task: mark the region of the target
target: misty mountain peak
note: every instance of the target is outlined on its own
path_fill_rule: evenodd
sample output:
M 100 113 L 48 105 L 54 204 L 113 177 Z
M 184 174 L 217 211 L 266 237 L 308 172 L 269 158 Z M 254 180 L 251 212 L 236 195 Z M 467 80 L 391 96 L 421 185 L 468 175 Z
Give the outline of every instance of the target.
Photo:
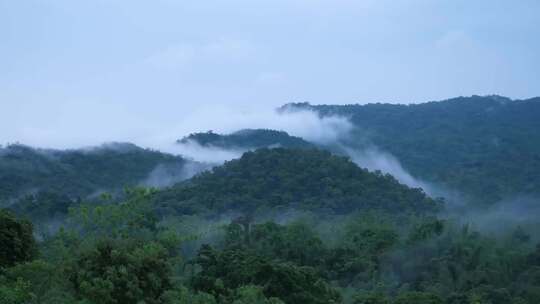
M 291 136 L 287 132 L 267 129 L 241 129 L 241 130 L 228 134 L 217 134 L 212 131 L 197 133 L 193 133 L 177 141 L 178 144 L 186 144 L 193 142 L 204 147 L 216 147 L 226 149 L 248 150 L 266 147 L 277 147 L 300 148 L 307 148 L 315 146 L 299 137 Z

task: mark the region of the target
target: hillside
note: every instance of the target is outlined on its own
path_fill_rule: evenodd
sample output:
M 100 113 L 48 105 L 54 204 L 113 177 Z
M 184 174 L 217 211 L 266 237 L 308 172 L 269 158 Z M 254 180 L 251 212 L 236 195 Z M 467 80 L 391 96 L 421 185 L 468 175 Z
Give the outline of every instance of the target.
M 186 164 L 186 160 L 179 157 L 141 148 L 131 144 L 108 144 L 100 147 L 78 150 L 50 150 L 36 149 L 21 145 L 11 145 L 0 149 L 0 201 L 17 198 L 24 195 L 43 191 L 63 194 L 72 197 L 86 196 L 99 191 L 118 189 L 125 186 L 138 184 L 144 181 L 159 165 L 180 167 Z
M 234 149 L 247 150 L 268 147 L 301 148 L 312 148 L 315 146 L 299 137 L 292 136 L 283 131 L 270 130 L 266 129 L 243 129 L 230 134 L 218 134 L 211 131 L 202 133 L 193 133 L 177 141 L 179 143 L 185 143 L 192 141 L 206 147 L 211 146 L 227 149 Z
M 347 144 L 358 147 L 373 145 L 396 156 L 407 170 L 416 176 L 466 193 L 487 203 L 492 203 L 506 197 L 521 194 L 540 194 L 540 137 L 537 132 L 540 128 L 540 98 L 524 100 L 513 100 L 498 96 L 474 96 L 456 98 L 443 101 L 407 105 L 385 104 L 350 105 L 312 105 L 305 103 L 285 105 L 290 109 L 309 109 L 319 112 L 321 116 L 332 115 L 341 115 L 350 118 L 351 122 L 357 127 Z
M 232 210 L 250 213 L 260 208 L 292 208 L 316 210 L 327 210 L 337 213 L 345 213 L 355 210 L 364 209 L 383 210 L 395 213 L 402 212 L 427 213 L 437 210 L 439 203 L 429 198 L 419 189 L 412 189 L 400 184 L 392 176 L 373 173 L 358 167 L 347 158 L 332 155 L 328 152 L 317 150 L 301 150 L 277 148 L 275 149 L 262 149 L 246 153 L 239 159 L 228 162 L 210 172 L 205 172 L 185 182 L 158 193 L 155 200 L 160 206 L 173 209 L 178 213 L 193 213 L 208 211 L 219 213 Z

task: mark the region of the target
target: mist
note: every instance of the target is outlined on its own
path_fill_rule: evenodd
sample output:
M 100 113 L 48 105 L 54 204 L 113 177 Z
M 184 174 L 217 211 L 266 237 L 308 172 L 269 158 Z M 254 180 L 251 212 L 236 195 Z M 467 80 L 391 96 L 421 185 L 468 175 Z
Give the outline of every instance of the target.
M 186 143 L 178 143 L 170 145 L 170 147 L 166 148 L 167 152 L 183 156 L 200 162 L 204 162 L 212 164 L 221 164 L 226 161 L 238 158 L 245 152 L 245 150 L 229 149 L 225 149 L 217 147 L 211 146 L 202 146 L 196 142 L 189 139 Z
M 159 188 L 167 187 L 190 178 L 199 173 L 209 169 L 213 166 L 212 164 L 204 163 L 197 162 L 189 160 L 182 164 L 174 164 L 170 165 L 160 164 L 155 167 L 149 174 L 147 178 L 140 183 L 144 186 Z
M 239 113 L 235 111 L 229 111 L 224 109 L 212 110 L 201 115 L 208 118 L 204 118 L 194 115 L 179 128 L 183 129 L 192 128 L 190 132 L 184 132 L 183 136 L 193 132 L 203 132 L 209 130 L 220 133 L 227 134 L 247 128 L 254 129 L 262 128 L 284 131 L 290 135 L 300 137 L 312 143 L 326 147 L 336 147 L 341 150 L 359 166 L 372 171 L 377 171 L 394 176 L 399 182 L 413 188 L 422 188 L 427 194 L 439 196 L 443 193 L 439 188 L 415 177 L 406 170 L 395 156 L 380 149 L 373 143 L 362 149 L 351 147 L 345 143 L 350 136 L 355 127 L 347 117 L 335 115 L 327 116 L 320 116 L 317 112 L 310 110 L 300 110 L 289 107 L 283 107 L 278 110 Z M 227 149 L 211 146 L 202 146 L 195 142 L 178 143 L 174 141 L 180 137 L 175 133 L 176 137 L 171 136 L 167 138 L 163 137 L 158 141 L 149 144 L 156 148 L 166 152 L 184 156 L 198 161 L 216 164 L 220 164 L 226 161 L 238 158 L 248 150 Z
M 389 153 L 381 151 L 376 146 L 372 146 L 362 150 L 357 150 L 347 147 L 343 147 L 343 148 L 351 159 L 354 162 L 359 166 L 367 169 L 371 171 L 379 171 L 383 173 L 392 175 L 395 178 L 401 183 L 413 188 L 422 188 L 427 194 L 433 194 L 433 192 L 426 182 L 419 180 L 413 176 L 403 168 L 401 164 L 397 158 Z
M 453 212 L 448 215 L 460 224 L 470 226 L 474 229 L 495 237 L 503 237 L 514 231 L 519 227 L 525 230 L 535 242 L 540 240 L 540 198 L 522 195 L 518 195 L 513 197 L 509 197 L 484 208 L 477 208 L 471 207 L 462 209 L 460 213 Z
M 216 106 L 211 108 L 203 107 L 182 115 L 183 119 L 176 121 L 165 121 L 159 129 L 149 122 L 144 131 L 137 134 L 137 130 L 131 130 L 122 138 L 131 138 L 136 145 L 184 157 L 188 161 L 182 166 L 166 167 L 159 164 L 140 184 L 153 187 L 166 187 L 190 178 L 196 174 L 230 160 L 239 158 L 248 149 L 225 149 L 212 146 L 202 146 L 192 140 L 180 144 L 177 140 L 193 132 L 203 132 L 211 130 L 218 133 L 227 134 L 243 129 L 271 129 L 284 131 L 293 136 L 297 136 L 324 148 L 335 147 L 359 166 L 370 171 L 377 171 L 391 175 L 402 184 L 415 188 L 420 188 L 432 197 L 445 197 L 445 212 L 441 216 L 449 218 L 463 218 L 459 221 L 464 224 L 472 224 L 481 231 L 490 232 L 505 231 L 518 225 L 526 226 L 530 230 L 538 229 L 535 219 L 540 213 L 534 198 L 513 198 L 502 201 L 484 210 L 471 210 L 467 199 L 463 194 L 439 184 L 416 177 L 401 165 L 399 158 L 369 142 L 367 137 L 363 143 L 362 148 L 348 144 L 352 132 L 357 130 L 347 117 L 334 115 L 330 116 L 321 116 L 316 111 L 291 109 L 286 107 L 279 110 L 271 108 L 247 108 L 239 109 Z M 87 153 L 96 153 L 103 149 L 110 149 L 121 152 L 133 149 L 134 145 L 112 142 L 90 147 L 89 143 L 79 146 L 80 151 Z M 48 149 L 37 149 L 42 153 L 51 154 Z M 283 218 L 289 218 L 291 214 L 283 214 Z M 0 149 L 0 154 L 5 153 L 5 149 Z
M 138 144 L 165 152 L 184 156 L 197 161 L 218 164 L 239 157 L 248 150 L 238 149 L 226 149 L 210 146 L 202 146 L 192 141 L 178 144 L 177 140 L 191 133 L 198 132 L 212 131 L 223 134 L 227 134 L 244 129 L 270 129 L 284 131 L 290 135 L 300 137 L 310 142 L 323 145 L 332 144 L 339 141 L 341 137 L 347 135 L 354 127 L 347 118 L 339 116 L 320 117 L 317 113 L 309 110 L 295 111 L 279 111 L 275 109 L 259 109 L 252 111 L 240 111 L 218 107 L 216 108 L 197 111 L 171 129 L 161 133 L 157 136 L 150 137 L 139 140 Z

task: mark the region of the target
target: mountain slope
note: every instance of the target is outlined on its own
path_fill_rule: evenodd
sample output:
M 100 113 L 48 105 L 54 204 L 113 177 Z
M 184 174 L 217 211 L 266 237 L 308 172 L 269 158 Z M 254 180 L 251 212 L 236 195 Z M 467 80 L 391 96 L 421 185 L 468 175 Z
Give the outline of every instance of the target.
M 193 133 L 176 142 L 181 143 L 187 143 L 191 141 L 195 142 L 202 146 L 210 146 L 228 149 L 234 149 L 247 150 L 268 147 L 302 148 L 312 148 L 315 146 L 299 137 L 292 136 L 283 131 L 270 130 L 266 129 L 244 129 L 233 133 L 224 135 L 214 133 L 211 131 L 203 133 Z
M 429 198 L 419 189 L 411 189 L 399 183 L 391 176 L 372 173 L 358 167 L 346 158 L 332 155 L 328 152 L 316 150 L 277 149 L 262 149 L 246 153 L 239 159 L 228 162 L 210 172 L 205 172 L 189 180 L 158 193 L 154 201 L 169 212 L 171 209 L 178 213 L 192 213 L 208 211 L 212 213 L 232 210 L 250 213 L 258 209 L 271 208 L 292 208 L 316 210 L 327 210 L 338 213 L 344 213 L 360 209 L 380 209 L 391 212 L 406 212 L 423 213 L 435 211 L 439 207 L 439 203 Z
M 540 98 L 524 100 L 512 100 L 498 96 L 473 96 L 456 98 L 443 101 L 408 105 L 380 104 L 354 105 L 320 105 L 314 106 L 306 103 L 285 105 L 289 108 L 314 110 L 323 115 L 340 115 L 348 117 L 356 127 L 351 140 L 347 144 L 360 148 L 373 145 L 398 157 L 406 169 L 416 176 L 466 193 L 487 203 L 492 203 L 506 197 L 521 194 L 540 194 L 540 137 L 538 133 L 540 129 Z
M 42 150 L 20 145 L 12 145 L 0 149 L 0 201 L 18 197 L 25 194 L 43 191 L 59 193 L 73 197 L 89 195 L 97 191 L 110 190 L 140 183 L 159 165 L 180 167 L 186 164 L 186 160 L 180 157 L 140 148 L 131 144 L 109 144 L 104 146 L 83 150 Z

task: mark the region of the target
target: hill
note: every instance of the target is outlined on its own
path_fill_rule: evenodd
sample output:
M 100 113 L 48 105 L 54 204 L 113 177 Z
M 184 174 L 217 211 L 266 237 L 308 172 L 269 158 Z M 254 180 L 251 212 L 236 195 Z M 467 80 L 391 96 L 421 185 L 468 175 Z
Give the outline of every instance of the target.
M 186 164 L 186 160 L 180 157 L 141 148 L 131 144 L 109 144 L 99 147 L 77 150 L 52 150 L 36 149 L 21 145 L 11 145 L 0 149 L 0 201 L 12 199 L 31 193 L 42 192 L 60 193 L 72 197 L 83 197 L 99 191 L 112 190 L 127 186 L 139 184 L 149 177 L 154 170 L 160 166 L 171 167 L 181 167 Z
M 283 131 L 270 130 L 266 129 L 243 129 L 233 133 L 224 135 L 215 133 L 211 131 L 200 133 L 193 133 L 177 141 L 179 143 L 186 143 L 192 141 L 204 146 L 212 146 L 227 149 L 249 150 L 267 147 L 303 148 L 312 148 L 315 146 L 299 137 L 292 136 Z
M 287 104 L 285 108 L 315 110 L 323 116 L 338 115 L 349 117 L 356 129 L 347 144 L 360 148 L 373 145 L 396 156 L 407 170 L 417 177 L 444 185 L 449 188 L 459 190 L 486 203 L 492 203 L 506 197 L 521 194 L 540 194 L 540 137 L 537 132 L 540 128 L 540 98 L 523 100 L 513 100 L 498 96 L 473 96 L 455 98 L 443 101 L 407 105 L 385 104 L 347 105 L 311 105 L 307 103 Z
M 247 152 L 239 159 L 230 161 L 210 171 L 204 172 L 185 182 L 176 185 L 157 194 L 155 200 L 158 205 L 175 212 L 191 214 L 206 211 L 213 213 L 220 213 L 231 210 L 249 213 L 262 208 L 291 208 L 317 210 L 326 210 L 337 213 L 345 213 L 360 209 L 382 210 L 397 213 L 402 212 L 427 213 L 437 210 L 439 203 L 426 196 L 420 189 L 411 189 L 399 183 L 392 176 L 373 173 L 358 167 L 347 158 L 333 155 L 325 151 L 316 150 L 275 148 L 277 149 L 260 149 L 253 152 Z

